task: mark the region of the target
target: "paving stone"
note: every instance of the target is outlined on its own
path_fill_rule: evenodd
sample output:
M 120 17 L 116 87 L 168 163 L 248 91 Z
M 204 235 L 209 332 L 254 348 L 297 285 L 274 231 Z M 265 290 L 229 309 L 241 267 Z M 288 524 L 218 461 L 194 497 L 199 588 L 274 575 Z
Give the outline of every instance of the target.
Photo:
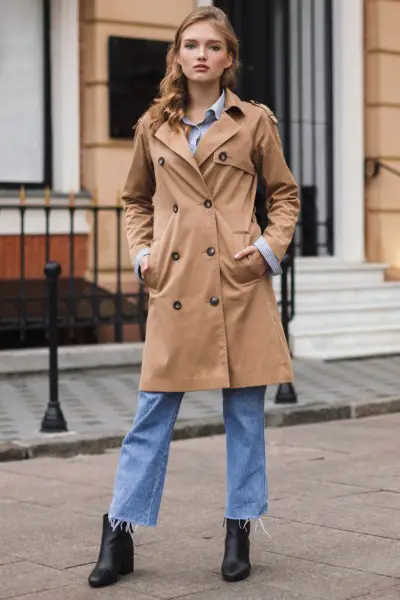
M 0 515 L 0 528 L 2 539 L 7 540 L 7 553 L 17 558 L 60 569 L 93 561 L 97 558 L 102 525 L 101 518 L 96 518 L 75 514 L 68 513 L 50 508 L 33 505 L 26 503 L 16 503 L 8 506 L 3 506 Z
M 72 574 L 29 562 L 17 562 L 10 564 L 0 566 L 0 599 L 6 599 L 31 592 L 43 590 L 51 588 L 57 588 L 67 585 L 76 581 L 76 577 Z
M 100 596 L 102 600 L 127 600 L 127 590 L 118 586 L 113 586 L 99 590 L 95 590 L 86 585 L 76 584 L 55 589 L 43 591 L 13 598 L 13 600 L 92 600 Z M 129 594 L 129 600 L 154 600 L 153 597 L 147 596 L 131 591 Z
M 312 561 L 299 559 L 278 555 L 263 550 L 257 544 L 251 547 L 252 564 L 253 568 L 251 579 L 253 583 L 264 583 L 266 588 L 272 586 L 289 592 L 294 590 L 311 598 L 329 598 L 329 600 L 346 600 L 354 595 L 393 587 L 393 579 L 389 577 L 377 576 L 346 568 L 322 564 Z
M 18 500 L 22 498 L 27 502 L 44 506 L 58 506 L 66 502 L 72 502 L 76 504 L 87 498 L 99 496 L 100 489 L 96 487 L 73 483 L 69 482 L 68 486 L 62 482 L 52 479 L 48 479 L 19 474 L 0 470 L 0 497 L 2 497 Z
M 351 495 L 334 499 L 316 500 L 312 498 L 298 498 L 294 504 L 292 499 L 274 501 L 271 505 L 270 516 L 284 519 L 290 521 L 306 523 L 318 525 L 339 530 L 357 532 L 387 538 L 400 540 L 400 512 L 381 507 L 377 511 L 375 507 L 362 505 L 358 495 L 355 500 Z
M 78 461 L 74 460 L 70 461 L 63 459 L 59 462 L 60 459 L 52 458 L 41 458 L 35 459 L 35 475 L 42 478 L 71 483 L 96 486 L 96 488 L 101 489 L 106 493 L 113 486 L 115 478 L 115 473 L 118 457 L 116 455 L 114 461 L 115 467 L 106 464 L 101 465 L 101 469 L 90 468 L 92 463 L 82 460 L 88 457 L 76 457 L 83 459 Z M 9 472 L 30 474 L 32 471 L 31 461 L 15 461 L 8 463 L 0 463 L 0 472 Z
M 174 560 L 157 555 L 157 557 L 144 557 L 138 556 L 137 566 L 133 575 L 125 577 L 121 583 L 121 587 L 128 588 L 140 593 L 164 600 L 168 600 L 188 594 L 194 594 L 205 591 L 209 592 L 220 587 L 221 583 L 218 564 L 206 565 L 204 556 L 193 554 L 190 567 L 178 563 Z
M 400 600 L 400 587 L 396 586 L 391 589 L 386 589 L 379 592 L 375 592 L 371 594 L 360 596 L 357 597 L 357 600 Z
M 193 594 L 207 590 L 217 589 L 221 584 L 218 562 L 211 565 L 198 564 L 197 560 L 202 557 L 194 555 L 190 566 L 176 562 L 173 556 L 146 556 L 136 553 L 134 573 L 120 578 L 118 587 L 123 588 L 127 598 L 132 593 L 138 593 L 148 595 L 152 597 L 167 600 L 187 594 Z M 71 568 L 71 572 L 82 580 L 86 580 L 94 564 Z M 179 545 L 178 537 L 175 543 Z
M 7 554 L 1 550 L 0 551 L 0 566 L 9 564 L 20 561 L 17 558 Z
M 264 534 L 258 531 L 254 538 L 254 544 L 260 544 L 267 551 L 283 555 L 310 560 L 316 562 L 354 569 L 377 575 L 382 575 L 395 578 L 399 576 L 400 540 L 386 539 L 375 536 L 337 530 L 325 527 L 300 523 L 291 523 L 271 518 L 267 520 L 267 528 L 272 538 L 266 542 Z

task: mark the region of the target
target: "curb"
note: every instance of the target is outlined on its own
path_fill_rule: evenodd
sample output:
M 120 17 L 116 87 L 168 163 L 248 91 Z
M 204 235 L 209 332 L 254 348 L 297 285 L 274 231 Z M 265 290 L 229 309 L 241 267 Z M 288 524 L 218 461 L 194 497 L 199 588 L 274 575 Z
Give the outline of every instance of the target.
M 117 431 L 94 434 L 82 434 L 71 432 L 60 434 L 46 434 L 30 439 L 0 444 L 0 462 L 4 462 L 31 459 L 41 457 L 59 457 L 66 458 L 80 454 L 101 454 L 108 450 L 119 448 L 126 432 Z M 335 405 L 327 405 L 322 403 L 304 406 L 270 406 L 266 418 L 266 427 L 281 427 L 326 422 L 335 420 L 356 419 L 393 413 L 400 412 L 400 397 L 352 403 L 345 402 Z M 225 434 L 223 419 L 218 418 L 205 421 L 181 421 L 177 423 L 173 433 L 173 441 Z
M 78 371 L 88 369 L 95 369 L 134 366 L 141 366 L 144 342 L 131 343 L 90 345 L 74 346 L 59 346 L 58 351 L 58 371 Z M 49 352 L 48 348 L 12 350 L 0 351 L 0 376 L 9 376 L 36 373 L 47 373 L 49 368 Z

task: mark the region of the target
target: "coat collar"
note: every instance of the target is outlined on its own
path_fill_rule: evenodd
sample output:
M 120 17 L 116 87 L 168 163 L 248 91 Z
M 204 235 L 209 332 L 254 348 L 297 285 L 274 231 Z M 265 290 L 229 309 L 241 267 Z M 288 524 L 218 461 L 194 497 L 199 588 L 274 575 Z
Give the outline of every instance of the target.
M 227 141 L 233 137 L 240 130 L 240 124 L 229 114 L 237 110 L 244 113 L 241 100 L 231 90 L 225 89 L 225 105 L 223 111 L 219 120 L 215 122 L 202 139 L 196 152 L 195 156 L 191 153 L 188 142 L 182 128 L 178 131 L 173 131 L 167 122 L 164 122 L 155 134 L 155 137 L 181 157 L 196 170 L 202 178 L 200 168 L 210 155 Z

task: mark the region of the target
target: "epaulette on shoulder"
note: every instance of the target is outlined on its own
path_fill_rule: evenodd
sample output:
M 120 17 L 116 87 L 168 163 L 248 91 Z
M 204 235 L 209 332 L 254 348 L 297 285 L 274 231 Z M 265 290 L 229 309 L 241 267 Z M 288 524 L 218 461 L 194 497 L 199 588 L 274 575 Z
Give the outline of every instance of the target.
M 134 132 L 139 125 L 145 118 L 149 116 L 149 112 L 147 111 L 146 111 L 139 117 L 136 123 L 135 123 L 132 128 Z
M 142 120 L 144 116 L 143 114 L 136 122 L 132 127 L 132 130 L 135 131 L 136 131 L 137 128 Z
M 263 109 L 267 114 L 272 121 L 276 124 L 278 124 L 278 120 L 277 118 L 271 109 L 267 106 L 265 104 L 259 103 L 253 100 L 250 100 L 250 103 Z

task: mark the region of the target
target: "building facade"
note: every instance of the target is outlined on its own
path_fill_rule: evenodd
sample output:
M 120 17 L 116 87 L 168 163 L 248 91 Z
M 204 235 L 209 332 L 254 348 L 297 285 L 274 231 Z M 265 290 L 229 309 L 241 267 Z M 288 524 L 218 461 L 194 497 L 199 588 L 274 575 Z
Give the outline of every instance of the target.
M 333 256 L 348 263 L 381 262 L 387 264 L 387 278 L 400 280 L 400 180 L 395 171 L 400 169 L 400 82 L 394 74 L 400 71 L 400 1 L 394 0 L 214 0 L 229 14 L 241 40 L 243 66 L 240 78 L 240 95 L 270 105 L 278 116 L 285 153 L 299 183 L 303 202 L 301 224 L 296 235 L 297 256 Z M 161 59 L 178 23 L 195 5 L 212 4 L 213 0 L 39 0 L 0 0 L 0 37 L 1 41 L 0 80 L 5 83 L 0 112 L 0 203 L 9 205 L 7 211 L 0 209 L 0 280 L 18 279 L 20 266 L 20 214 L 9 209 L 11 203 L 20 204 L 20 187 L 25 186 L 26 202 L 47 202 L 43 189 L 48 188 L 52 203 L 68 207 L 71 192 L 75 192 L 74 202 L 83 207 L 95 199 L 99 206 L 117 204 L 130 162 L 132 141 L 126 132 L 127 122 L 131 126 L 164 66 Z M 100 215 L 96 243 L 97 282 L 107 289 L 115 287 L 117 221 L 111 215 Z M 28 277 L 39 278 L 43 270 L 45 215 L 26 212 L 25 219 L 25 243 L 30 260 L 26 266 Z M 82 277 L 93 279 L 92 221 L 80 210 L 75 216 L 74 229 L 79 239 L 76 267 Z M 61 261 L 68 274 L 68 244 L 70 224 L 67 211 L 58 210 L 46 226 L 52 237 L 54 259 Z M 136 289 L 124 242 L 122 285 L 127 290 Z M 141 83 L 132 88 L 132 116 L 126 98 L 133 80 Z

